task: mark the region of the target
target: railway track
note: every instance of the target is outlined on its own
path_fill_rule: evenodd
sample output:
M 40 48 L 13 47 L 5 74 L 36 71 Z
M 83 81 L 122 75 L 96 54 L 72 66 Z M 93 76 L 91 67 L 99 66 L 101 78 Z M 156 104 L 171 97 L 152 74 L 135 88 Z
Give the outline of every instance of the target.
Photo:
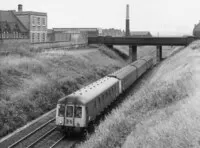
M 49 147 L 51 148 L 55 148 L 58 144 L 60 142 L 66 137 L 64 136 L 62 137 L 53 144 Z
M 21 147 L 19 148 L 23 147 L 30 148 L 35 146 L 33 145 L 35 145 L 41 140 L 56 130 L 55 122 L 55 118 L 54 118 L 50 120 L 40 126 L 33 131 L 29 133 L 14 143 L 8 146 L 8 148 L 16 148 Z
M 74 146 L 77 142 L 77 138 L 76 140 L 69 138 L 65 138 L 66 136 L 61 132 L 57 130 L 55 123 L 55 117 L 50 119 L 49 120 L 38 127 L 36 128 L 32 131 L 26 134 L 22 137 L 13 143 L 11 142 L 13 144 L 6 146 L 5 145 L 2 147 L 13 148 L 54 148 L 59 147 L 64 145 L 65 147 L 70 148 Z M 0 148 L 2 148 L 1 145 L 0 143 Z
M 66 137 L 65 136 L 63 137 L 59 140 L 49 147 L 50 148 L 58 148 L 63 147 L 68 148 L 72 148 L 76 145 L 74 144 L 77 144 L 78 141 L 76 140 L 68 139 L 62 140 Z
M 31 144 L 29 148 L 33 148 L 31 147 L 38 148 L 58 148 L 63 147 L 68 148 L 72 148 L 79 140 L 72 138 L 67 138 L 65 137 L 67 136 L 62 133 L 58 131 L 53 133 L 48 134 L 46 138 L 45 137 L 40 139 L 39 139 L 32 144 Z

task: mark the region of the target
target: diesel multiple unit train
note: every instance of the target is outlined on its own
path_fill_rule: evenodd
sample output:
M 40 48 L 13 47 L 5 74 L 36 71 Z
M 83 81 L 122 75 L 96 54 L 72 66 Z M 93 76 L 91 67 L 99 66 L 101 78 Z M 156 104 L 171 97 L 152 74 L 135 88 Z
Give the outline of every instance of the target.
M 62 129 L 70 133 L 74 131 L 80 131 L 87 128 L 89 123 L 92 121 L 106 108 L 122 93 L 140 77 L 146 71 L 153 66 L 153 57 L 147 56 L 132 63 L 110 74 L 87 86 L 82 88 L 75 92 L 58 100 L 56 111 L 56 125 Z

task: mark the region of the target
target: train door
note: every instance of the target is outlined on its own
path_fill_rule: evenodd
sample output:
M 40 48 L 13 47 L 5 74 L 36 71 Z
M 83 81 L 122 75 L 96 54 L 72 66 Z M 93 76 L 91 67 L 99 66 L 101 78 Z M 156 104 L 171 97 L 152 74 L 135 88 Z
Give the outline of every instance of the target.
M 82 118 L 83 120 L 83 111 L 82 106 L 75 105 L 74 108 L 74 125 L 77 127 L 79 127 L 83 125 L 84 124 Z
M 65 110 L 65 125 L 68 126 L 74 126 L 74 105 L 66 105 Z

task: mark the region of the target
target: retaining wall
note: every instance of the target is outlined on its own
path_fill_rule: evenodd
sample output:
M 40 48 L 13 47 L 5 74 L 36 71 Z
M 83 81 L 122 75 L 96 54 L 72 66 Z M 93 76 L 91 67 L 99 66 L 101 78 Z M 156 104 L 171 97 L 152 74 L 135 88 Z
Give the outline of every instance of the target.
M 44 49 L 59 48 L 63 48 L 67 49 L 72 48 L 76 48 L 82 46 L 86 46 L 87 44 L 87 42 L 78 42 L 80 43 L 72 42 L 47 42 L 43 43 L 35 43 L 31 44 L 31 50 L 36 51 Z
M 0 38 L 0 51 L 6 51 L 4 50 L 8 51 L 11 50 L 15 48 L 17 48 L 21 46 L 29 46 L 30 42 L 30 40 L 28 39 L 7 39 L 1 40 Z
M 71 36 L 71 40 L 69 41 L 63 41 L 49 42 L 41 43 L 43 42 L 39 43 L 32 43 L 31 45 L 31 49 L 34 50 L 50 49 L 51 48 L 65 48 L 67 49 L 72 48 L 76 48 L 82 46 L 86 46 L 88 43 L 88 39 L 86 34 L 72 34 Z
M 88 40 L 87 35 L 83 34 L 73 34 L 70 41 L 66 41 L 52 42 L 46 42 L 30 43 L 30 40 L 28 39 L 8 39 L 0 40 L 0 50 L 1 54 L 5 52 L 7 53 L 7 52 L 11 51 L 13 52 L 18 49 L 22 47 L 26 50 L 26 49 L 28 50 L 35 51 L 39 51 L 43 49 L 61 48 L 67 49 L 74 48 L 82 47 L 87 45 L 88 44 Z

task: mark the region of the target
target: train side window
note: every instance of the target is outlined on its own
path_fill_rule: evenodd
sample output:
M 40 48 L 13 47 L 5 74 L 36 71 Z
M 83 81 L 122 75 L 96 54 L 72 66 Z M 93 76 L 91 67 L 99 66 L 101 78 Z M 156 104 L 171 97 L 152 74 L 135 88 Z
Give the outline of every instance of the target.
M 64 117 L 65 111 L 65 105 L 60 105 L 59 107 L 58 116 L 63 117 Z
M 86 115 L 88 115 L 88 107 L 86 107 Z
M 98 99 L 95 100 L 96 104 L 96 108 L 98 108 Z
M 75 108 L 75 118 L 82 118 L 82 107 L 78 106 L 76 107 Z
M 101 98 L 101 103 L 103 104 L 104 99 L 104 95 L 102 95 Z
M 98 98 L 99 104 L 99 106 L 101 102 L 100 101 L 100 97 Z
M 97 106 L 96 100 L 94 100 L 94 108 L 98 107 Z

